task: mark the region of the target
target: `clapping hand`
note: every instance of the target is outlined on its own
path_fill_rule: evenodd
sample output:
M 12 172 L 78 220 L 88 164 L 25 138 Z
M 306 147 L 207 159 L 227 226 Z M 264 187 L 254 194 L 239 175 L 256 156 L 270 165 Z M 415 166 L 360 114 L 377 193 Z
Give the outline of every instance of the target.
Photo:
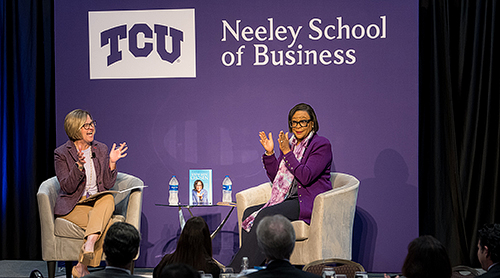
M 279 136 L 279 145 L 282 152 L 285 155 L 289 152 L 291 151 L 288 137 L 289 132 L 284 133 L 283 131 L 280 131 Z
M 269 139 L 266 135 L 263 131 L 259 132 L 260 140 L 260 142 L 266 151 L 266 155 L 272 155 L 274 150 L 274 143 L 272 138 L 272 134 L 270 131 L 269 135 Z

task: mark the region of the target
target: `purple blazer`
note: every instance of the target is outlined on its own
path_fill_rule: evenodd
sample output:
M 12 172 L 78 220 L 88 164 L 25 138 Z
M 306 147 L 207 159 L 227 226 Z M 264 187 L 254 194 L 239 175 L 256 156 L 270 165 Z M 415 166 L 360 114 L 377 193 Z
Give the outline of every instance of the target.
M 299 163 L 292 151 L 284 155 L 281 152 L 278 159 L 273 155 L 268 156 L 263 154 L 263 163 L 269 179 L 273 182 L 277 174 L 280 161 L 284 158 L 286 167 L 294 176 L 297 181 L 297 188 L 300 207 L 300 212 L 299 219 L 304 221 L 310 225 L 310 222 L 314 200 L 317 195 L 333 188 L 330 181 L 331 175 L 332 153 L 330 141 L 324 137 L 314 134 L 305 150 L 303 158 Z
M 78 158 L 77 149 L 75 145 L 72 141 L 68 140 L 66 143 L 58 147 L 54 152 L 55 170 L 61 189 L 55 204 L 54 215 L 66 215 L 73 209 L 82 196 L 85 188 L 86 180 L 85 170 L 80 172 L 76 164 Z M 94 140 L 91 146 L 93 155 L 93 160 L 97 178 L 96 180 L 99 192 L 107 190 L 113 187 L 115 183 L 117 174 L 117 169 L 111 171 L 109 167 L 109 157 L 108 148 L 105 144 Z

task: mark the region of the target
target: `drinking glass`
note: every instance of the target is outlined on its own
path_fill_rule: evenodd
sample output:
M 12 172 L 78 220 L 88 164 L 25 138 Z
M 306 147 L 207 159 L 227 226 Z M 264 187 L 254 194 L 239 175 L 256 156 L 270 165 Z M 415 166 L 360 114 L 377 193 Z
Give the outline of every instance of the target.
M 322 274 L 322 278 L 335 278 L 335 273 L 334 268 L 330 267 L 327 267 L 323 268 Z
M 368 274 L 365 272 L 357 271 L 355 274 L 355 278 L 368 278 Z
M 234 273 L 234 269 L 230 267 L 226 267 L 222 269 L 220 274 L 220 278 L 230 278 L 235 276 Z

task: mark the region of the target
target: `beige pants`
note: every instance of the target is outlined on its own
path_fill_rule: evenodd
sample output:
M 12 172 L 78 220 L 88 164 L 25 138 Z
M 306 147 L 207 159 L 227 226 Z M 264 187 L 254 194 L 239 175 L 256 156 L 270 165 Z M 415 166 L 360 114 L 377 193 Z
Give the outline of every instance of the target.
M 74 223 L 85 230 L 84 245 L 88 237 L 90 234 L 98 234 L 99 236 L 94 246 L 94 258 L 89 261 L 83 261 L 83 250 L 80 250 L 79 261 L 80 262 L 85 265 L 94 267 L 99 265 L 102 257 L 104 237 L 110 223 L 110 220 L 115 208 L 114 198 L 112 194 L 105 194 L 93 202 L 82 204 L 77 204 L 70 213 L 60 217 Z M 85 195 L 82 199 L 86 199 Z

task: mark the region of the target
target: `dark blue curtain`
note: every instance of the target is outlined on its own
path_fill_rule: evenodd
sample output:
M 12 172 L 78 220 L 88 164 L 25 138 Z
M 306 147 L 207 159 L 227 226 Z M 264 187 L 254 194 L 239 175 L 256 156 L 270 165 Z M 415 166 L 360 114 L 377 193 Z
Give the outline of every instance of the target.
M 0 259 L 41 259 L 40 228 L 36 197 L 37 190 L 41 182 L 54 174 L 53 163 L 53 151 L 55 147 L 54 90 L 53 33 L 53 0 L 0 0 L 1 34 L 0 57 L 0 88 L 1 92 L 0 115 L 0 134 L 1 153 L 0 172 L 1 176 L 0 193 Z

